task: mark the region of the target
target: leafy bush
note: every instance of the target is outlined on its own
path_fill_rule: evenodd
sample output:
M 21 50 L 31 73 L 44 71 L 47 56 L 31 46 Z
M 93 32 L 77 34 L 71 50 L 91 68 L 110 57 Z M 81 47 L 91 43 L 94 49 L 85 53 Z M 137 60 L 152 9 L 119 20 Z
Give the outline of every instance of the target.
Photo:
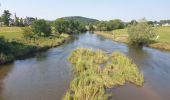
M 14 60 L 14 56 L 10 55 L 7 55 L 3 53 L 0 53 L 0 64 L 2 64 L 13 61 Z
M 25 38 L 33 38 L 35 34 L 34 33 L 31 27 L 24 27 L 23 30 L 23 34 Z
M 129 40 L 130 44 L 140 46 L 147 45 L 151 43 L 153 39 L 156 35 L 153 31 L 152 25 L 151 27 L 147 22 L 141 22 L 137 24 L 134 24 L 128 27 Z

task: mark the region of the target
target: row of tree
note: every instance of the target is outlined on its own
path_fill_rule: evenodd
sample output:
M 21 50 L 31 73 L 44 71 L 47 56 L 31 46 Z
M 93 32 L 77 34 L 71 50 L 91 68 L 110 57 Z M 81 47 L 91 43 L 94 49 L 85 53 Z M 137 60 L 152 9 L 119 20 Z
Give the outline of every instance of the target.
M 93 26 L 94 28 L 94 30 L 101 31 L 111 31 L 117 29 L 121 29 L 125 27 L 125 23 L 118 19 L 114 20 L 106 21 L 101 21 L 97 23 L 95 23 L 97 24 Z
M 10 18 L 12 14 L 11 14 L 9 10 L 4 10 L 3 14 L 0 16 L 0 22 L 3 22 L 3 25 L 8 26 L 16 26 L 21 27 L 28 26 L 28 24 L 24 22 L 24 19 L 20 18 L 16 18 L 15 20 Z
M 27 27 L 23 28 L 23 30 L 24 36 L 29 38 L 37 36 L 50 36 L 51 34 L 55 34 L 68 33 L 66 34 L 81 33 L 87 31 L 84 24 L 81 23 L 77 21 L 70 20 L 66 20 L 61 18 L 62 19 L 58 19 L 50 24 L 50 23 L 45 20 L 41 19 L 34 22 L 33 23 L 30 27 Z

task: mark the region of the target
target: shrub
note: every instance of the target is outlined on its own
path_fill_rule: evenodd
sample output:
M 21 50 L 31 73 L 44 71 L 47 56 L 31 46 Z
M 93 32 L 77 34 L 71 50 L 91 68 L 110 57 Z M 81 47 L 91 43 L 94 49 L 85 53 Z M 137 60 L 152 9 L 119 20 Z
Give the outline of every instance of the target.
M 30 38 L 34 37 L 35 34 L 34 33 L 31 27 L 24 27 L 23 30 L 23 34 L 25 38 Z
M 129 41 L 130 44 L 140 46 L 146 45 L 150 44 L 155 36 L 156 36 L 154 32 L 153 31 L 152 25 L 151 27 L 147 22 L 141 22 L 137 24 L 134 24 L 128 27 Z

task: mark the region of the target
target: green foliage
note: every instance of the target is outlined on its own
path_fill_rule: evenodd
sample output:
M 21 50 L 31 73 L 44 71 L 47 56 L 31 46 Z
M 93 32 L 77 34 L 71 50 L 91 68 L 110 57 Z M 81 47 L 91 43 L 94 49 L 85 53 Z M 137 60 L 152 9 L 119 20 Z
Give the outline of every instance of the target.
M 110 28 L 109 29 L 109 30 L 122 29 L 124 28 L 124 24 L 121 20 L 117 19 L 109 21 L 109 23 L 108 23 Z
M 69 59 L 70 61 L 73 65 L 73 70 L 75 74 L 75 77 L 71 83 L 70 88 L 70 90 L 68 91 L 63 99 L 66 100 L 108 100 L 111 96 L 110 94 L 106 93 L 106 88 L 112 88 L 118 85 L 124 85 L 126 81 L 136 84 L 138 86 L 142 86 L 143 82 L 144 82 L 143 75 L 140 73 L 135 64 L 125 56 L 123 54 L 115 52 L 110 56 L 105 53 L 101 51 L 98 51 L 94 52 L 88 49 L 85 49 L 81 48 L 83 49 L 78 49 L 72 52 L 72 53 Z M 102 67 L 103 65 L 107 67 Z
M 31 27 L 25 27 L 21 30 L 23 30 L 23 34 L 25 38 L 33 38 L 35 34 L 32 29 Z
M 23 33 L 26 38 L 30 38 L 29 39 L 21 38 L 15 38 L 19 36 L 18 35 L 14 36 L 13 35 L 13 39 L 10 39 L 8 40 L 2 37 L 0 37 L 0 64 L 2 64 L 12 61 L 18 57 L 20 57 L 26 55 L 30 53 L 34 53 L 38 51 L 45 50 L 49 48 L 57 46 L 61 44 L 65 41 L 65 39 L 69 37 L 68 35 L 62 34 L 61 36 L 57 36 L 41 37 L 36 37 L 36 39 L 34 36 L 35 36 L 30 27 L 25 27 L 23 30 L 24 33 Z M 34 37 L 33 39 L 32 37 L 33 37 Z M 22 35 L 21 36 L 22 38 Z
M 11 14 L 8 10 L 4 10 L 3 14 L 2 15 L 2 20 L 7 27 L 9 24 L 9 22 Z
M 10 62 L 14 60 L 14 57 L 11 55 L 7 55 L 3 53 L 0 53 L 0 65 L 5 63 Z
M 107 21 L 102 21 L 98 23 L 97 22 L 96 28 L 97 26 L 96 30 L 99 31 L 111 31 L 116 29 L 120 29 L 124 28 L 124 24 L 121 20 L 117 19 L 113 20 Z
M 106 24 L 109 22 L 102 21 L 100 22 L 96 25 L 96 30 L 99 31 L 108 31 L 109 29 L 108 25 Z
M 95 29 L 93 25 L 91 23 L 88 27 L 88 31 L 94 31 Z
M 90 18 L 87 18 L 79 16 L 73 16 L 69 17 L 64 17 L 62 18 L 69 21 L 73 20 L 71 21 L 77 21 L 81 23 L 83 23 L 87 25 L 88 24 L 93 24 L 97 22 L 98 22 L 98 20 Z
M 18 17 L 17 19 L 16 17 L 15 26 L 19 26 L 20 23 Z
M 25 27 L 22 17 L 20 20 L 19 26 L 23 27 L 24 25 Z
M 70 20 L 66 20 L 62 18 L 58 19 L 54 22 L 55 32 L 62 34 L 60 33 L 66 33 L 70 34 L 74 33 L 78 33 L 86 31 L 85 28 L 86 27 L 82 25 L 84 24 L 79 23 L 78 21 Z
M 146 45 L 150 44 L 153 40 L 154 37 L 156 36 L 154 32 L 153 33 L 153 29 L 151 25 L 150 25 L 146 22 L 141 22 L 137 24 L 134 24 L 128 27 L 129 40 L 130 44 L 140 46 Z
M 0 37 L 0 51 L 1 53 L 5 53 L 6 54 L 11 53 L 10 48 L 9 50 L 9 45 L 5 39 L 4 37 Z
M 51 26 L 48 24 L 47 23 L 45 20 L 41 19 L 41 20 L 34 21 L 32 25 L 31 26 L 32 29 L 34 33 L 40 36 L 49 36 L 51 33 Z
M 54 23 L 55 31 L 61 34 L 62 33 L 67 33 L 69 25 L 69 22 L 67 20 L 63 19 L 57 19 Z

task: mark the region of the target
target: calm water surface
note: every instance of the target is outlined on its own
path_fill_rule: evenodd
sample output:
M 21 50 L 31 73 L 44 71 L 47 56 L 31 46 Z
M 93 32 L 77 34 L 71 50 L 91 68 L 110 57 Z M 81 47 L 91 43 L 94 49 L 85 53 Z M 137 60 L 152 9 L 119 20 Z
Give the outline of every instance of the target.
M 87 32 L 87 33 L 80 35 L 75 36 L 75 38 L 69 41 L 63 45 L 56 48 L 54 48 L 42 53 L 38 53 L 33 57 L 28 58 L 23 60 L 17 60 L 11 64 L 0 66 L 0 100 L 61 100 L 64 95 L 69 87 L 70 82 L 73 78 L 72 68 L 70 62 L 69 64 L 68 58 L 71 52 L 75 49 L 81 47 L 90 48 L 94 50 L 100 49 L 108 53 L 112 53 L 114 51 L 119 51 L 125 54 L 129 57 L 138 65 L 140 69 L 143 73 L 145 77 L 145 82 L 144 86 L 140 88 L 135 86 L 131 84 L 127 84 L 121 87 L 109 90 L 114 96 L 114 100 L 170 100 L 170 52 L 165 52 L 154 49 L 148 48 L 143 48 L 142 50 L 133 48 L 128 46 L 124 44 L 114 42 L 110 40 L 104 38 L 95 34 L 92 34 Z

